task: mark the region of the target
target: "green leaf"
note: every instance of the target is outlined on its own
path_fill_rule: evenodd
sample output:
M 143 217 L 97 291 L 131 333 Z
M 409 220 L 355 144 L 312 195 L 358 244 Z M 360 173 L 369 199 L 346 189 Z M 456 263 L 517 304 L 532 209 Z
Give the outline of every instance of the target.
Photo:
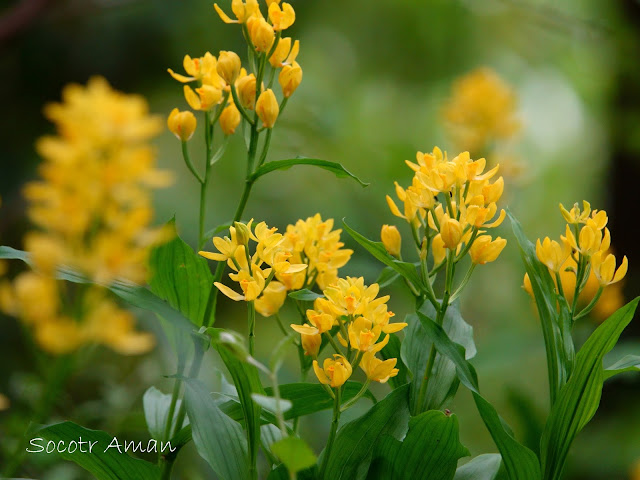
M 145 393 L 143 397 L 143 408 L 148 429 L 152 437 L 157 440 L 164 440 L 164 433 L 167 422 L 167 418 L 170 407 L 172 395 L 163 393 L 152 385 Z M 177 399 L 172 422 L 171 431 L 175 431 L 175 424 L 177 420 L 177 412 L 180 408 L 181 400 Z M 188 422 L 185 418 L 185 424 Z
M 395 368 L 398 368 L 398 373 L 395 377 L 391 377 L 388 381 L 393 390 L 398 387 L 407 383 L 407 375 L 409 372 L 401 357 L 401 342 L 397 335 L 390 335 L 388 343 L 380 352 L 381 357 L 385 360 L 392 358 L 398 359 Z M 405 342 L 407 338 L 405 333 Z
M 406 431 L 410 415 L 408 404 L 408 384 L 394 390 L 360 417 L 344 425 L 338 432 L 331 450 L 324 476 L 324 480 L 359 480 L 365 478 L 366 473 L 373 456 L 374 447 L 379 438 L 385 435 L 389 435 L 395 438 L 401 438 Z
M 204 384 L 194 379 L 185 379 L 185 391 L 184 398 L 188 415 L 190 419 L 194 443 L 200 456 L 206 460 L 218 476 L 224 480 L 245 480 L 250 477 L 249 469 L 247 441 L 241 426 L 222 412 Z
M 640 371 L 640 356 L 632 355 L 628 355 L 611 365 L 605 368 L 604 375 L 605 380 L 620 373 L 631 371 Z
M 617 311 L 596 329 L 578 352 L 573 373 L 561 391 L 556 402 L 552 408 L 541 439 L 541 458 L 545 480 L 558 480 L 561 476 L 569 449 L 576 435 L 589 421 L 595 413 L 599 405 L 604 379 L 602 364 L 604 355 L 614 347 L 621 333 L 633 318 L 640 296 Z
M 456 365 L 446 356 L 438 354 L 435 360 L 432 373 L 422 405 L 417 405 L 419 395 L 419 391 L 423 381 L 432 343 L 431 339 L 425 330 L 416 314 L 406 316 L 405 322 L 409 324 L 405 331 L 405 339 L 402 344 L 401 355 L 412 375 L 413 379 L 411 383 L 411 407 L 413 412 L 421 412 L 432 409 L 441 409 L 446 403 L 450 401 L 457 391 L 459 384 L 456 371 Z M 474 357 L 476 353 L 475 344 L 473 340 L 473 328 L 465 322 L 460 313 L 456 304 L 449 306 L 443 320 L 443 328 L 451 340 L 463 346 L 465 350 L 465 356 L 467 360 Z M 430 318 L 436 318 L 436 313 L 431 303 L 425 303 L 421 308 L 421 312 Z
M 304 301 L 314 301 L 318 298 L 324 297 L 324 295 L 314 292 L 308 289 L 301 289 L 303 290 L 294 291 L 288 294 L 289 297 L 295 300 Z
M 569 351 L 573 352 L 573 342 L 571 338 L 570 328 L 566 328 L 568 312 L 566 312 L 566 302 L 561 302 L 561 315 L 556 308 L 558 297 L 555 292 L 555 285 L 547 267 L 538 260 L 534 246 L 526 237 L 520 224 L 514 216 L 508 211 L 513 231 L 517 241 L 525 267 L 531 283 L 542 329 L 546 351 L 548 374 L 550 389 L 551 403 L 553 404 L 561 387 L 566 383 L 571 368 L 563 354 L 565 347 L 569 347 Z M 560 327 L 564 327 L 565 339 Z
M 537 457 L 532 451 L 516 441 L 511 433 L 504 428 L 506 424 L 499 416 L 495 408 L 480 395 L 476 372 L 474 367 L 466 360 L 464 347 L 453 342 L 441 327 L 420 312 L 417 312 L 423 327 L 433 342 L 439 353 L 448 357 L 456 366 L 457 373 L 460 380 L 465 386 L 471 390 L 478 410 L 486 426 L 502 456 L 505 467 L 510 480 L 540 480 L 540 467 Z
M 391 437 L 387 437 L 376 445 L 375 456 L 367 479 L 392 480 L 416 479 L 427 478 L 431 480 L 451 480 L 454 476 L 459 458 L 469 455 L 469 451 L 460 443 L 458 421 L 455 415 L 447 416 L 442 411 L 430 410 L 412 418 L 409 422 L 409 431 L 402 442 Z
M 363 247 L 377 259 L 395 271 L 420 290 L 426 290 L 418 274 L 414 264 L 400 261 L 388 254 L 384 246 L 381 242 L 375 242 L 368 239 L 351 228 L 343 221 L 343 225 L 345 229 L 353 239 Z
M 273 373 L 277 373 L 282 365 L 286 355 L 290 349 L 294 344 L 295 340 L 298 335 L 292 333 L 287 336 L 282 338 L 274 348 L 269 361 L 269 367 Z
M 296 437 L 287 437 L 271 445 L 271 449 L 285 465 L 290 472 L 297 472 L 312 467 L 316 462 L 316 456 L 304 440 Z
M 375 282 L 375 283 L 379 284 L 380 288 L 383 288 L 392 284 L 398 279 L 400 278 L 400 274 L 398 273 L 392 268 L 386 265 L 382 270 Z
M 172 240 L 153 249 L 150 254 L 149 263 L 151 274 L 150 286 L 152 292 L 169 303 L 173 307 L 181 312 L 197 326 L 201 326 L 204 321 L 208 322 L 211 318 L 204 318 L 213 279 L 207 260 L 195 253 L 190 246 L 181 239 L 175 230 L 175 221 L 171 220 L 168 224 L 175 235 Z
M 457 469 L 453 480 L 495 480 L 498 474 L 501 464 L 501 456 L 498 454 L 484 454 L 476 457 L 469 462 Z
M 324 160 L 300 157 L 296 158 L 267 162 L 257 169 L 251 177 L 251 180 L 254 181 L 258 178 L 268 173 L 278 170 L 285 170 L 297 165 L 309 165 L 321 168 L 331 172 L 339 178 L 352 178 L 364 187 L 368 186 L 370 184 L 364 182 L 347 170 L 341 164 Z
M 254 402 L 261 406 L 264 409 L 270 412 L 276 414 L 278 407 L 277 398 L 258 394 L 252 394 L 251 396 Z M 279 402 L 279 407 L 281 412 L 286 412 L 292 408 L 292 403 L 289 401 L 281 398 Z
M 227 349 L 218 347 L 217 350 L 220 355 L 232 378 L 235 386 L 237 390 L 247 431 L 247 438 L 249 450 L 249 460 L 252 465 L 255 465 L 260 440 L 261 408 L 252 398 L 252 394 L 256 393 L 261 395 L 265 395 L 265 391 L 260 380 L 257 368 L 253 365 L 240 360 Z
M 116 438 L 103 431 L 91 430 L 71 422 L 64 422 L 49 426 L 37 432 L 38 436 L 31 440 L 30 447 L 33 451 L 38 450 L 36 444 L 46 448 L 46 441 L 55 442 L 58 447 L 57 451 L 62 450 L 60 442 L 64 442 L 64 452 L 59 453 L 60 457 L 66 460 L 72 461 L 89 472 L 98 480 L 127 480 L 133 478 L 144 480 L 157 480 L 161 474 L 157 466 L 145 461 L 129 456 L 125 451 L 125 443 L 132 449 L 139 451 L 138 442 L 134 444 L 127 442 L 122 443 Z M 153 443 L 141 444 L 145 450 L 149 447 L 153 448 Z M 94 443 L 91 450 L 86 442 Z M 78 445 L 79 440 L 84 441 L 84 446 Z M 159 451 L 162 446 L 157 444 L 155 448 Z M 41 443 L 37 438 L 44 439 Z M 69 454 L 70 447 L 74 450 Z M 117 442 L 119 449 L 115 447 Z

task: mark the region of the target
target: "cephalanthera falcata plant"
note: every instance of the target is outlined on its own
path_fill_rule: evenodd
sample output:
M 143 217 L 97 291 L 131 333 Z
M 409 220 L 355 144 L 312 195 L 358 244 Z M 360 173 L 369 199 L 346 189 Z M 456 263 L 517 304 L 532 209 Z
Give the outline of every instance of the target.
M 102 77 L 65 88 L 62 103 L 47 106 L 46 115 L 56 125 L 56 135 L 40 139 L 37 150 L 43 159 L 38 178 L 23 189 L 34 228 L 24 238 L 24 251 L 2 246 L 0 258 L 23 260 L 30 268 L 0 286 L 0 307 L 20 319 L 40 356 L 52 364 L 43 402 L 30 414 L 35 425 L 45 423 L 68 377 L 91 358 L 92 345 L 102 344 L 123 355 L 141 354 L 153 348 L 154 336 L 136 329 L 133 314 L 125 304 L 155 313 L 176 357 L 176 372 L 167 372 L 174 389 L 167 395 L 151 385 L 142 403 L 151 440 L 131 445 L 103 432 L 68 422 L 34 427 L 16 441 L 2 473 L 11 477 L 26 468 L 32 453 L 54 453 L 77 463 L 99 479 L 169 479 L 185 446 L 191 442 L 218 477 L 226 480 L 285 479 L 401 479 L 508 478 L 512 480 L 560 480 L 573 439 L 597 411 L 604 380 L 622 371 L 639 370 L 640 357 L 630 356 L 605 368 L 601 364 L 634 314 L 638 299 L 621 306 L 619 285 L 627 272 L 627 256 L 618 263 L 612 252 L 607 213 L 585 203 L 560 210 L 568 225 L 558 240 L 528 241 L 516 219 L 503 208 L 505 188 L 519 170 L 512 161 L 505 170 L 494 159 L 509 157 L 507 144 L 520 129 L 514 91 L 492 71 L 481 68 L 459 79 L 442 110 L 446 131 L 458 149 L 453 156 L 436 147 L 406 163 L 412 175 L 406 187 L 395 181 L 395 195 L 386 195 L 386 205 L 402 225 L 381 225 L 380 242 L 372 241 L 348 226 L 314 213 L 279 230 L 245 212 L 253 187 L 262 176 L 297 165 L 320 168 L 367 186 L 338 162 L 306 158 L 269 160 L 271 138 L 302 80 L 300 41 L 285 35 L 297 18 L 293 6 L 278 0 L 233 0 L 230 7 L 214 5 L 222 22 L 234 25 L 248 47 L 245 59 L 230 50 L 183 57 L 183 73 L 168 72 L 181 86 L 189 110 L 172 109 L 166 124 L 180 142 L 184 163 L 200 190 L 199 214 L 190 220 L 199 230 L 196 251 L 180 238 L 173 222 L 153 228 L 150 189 L 168 185 L 172 175 L 154 168 L 155 154 L 148 141 L 161 131 L 161 120 L 149 114 L 144 99 L 114 91 Z M 491 269 L 506 247 L 518 244 L 526 270 L 524 286 L 535 302 L 546 348 L 550 411 L 541 435 L 539 455 L 520 443 L 494 406 L 483 397 L 471 358 L 476 354 L 472 328 L 460 315 L 459 300 L 477 267 Z M 245 178 L 231 222 L 220 226 L 206 225 L 207 189 L 217 181 L 211 166 L 223 160 L 232 135 L 244 135 L 246 149 Z M 461 443 L 453 401 L 461 385 L 470 390 L 479 414 L 499 452 L 457 463 L 471 454 Z M 376 282 L 340 273 L 355 252 L 345 246 L 345 232 L 384 266 Z M 216 326 L 219 302 L 237 301 L 246 312 L 247 336 Z M 391 310 L 395 302 L 383 289 L 396 282 L 415 299 L 415 311 L 399 321 Z M 332 412 L 327 437 L 307 439 L 300 427 L 306 416 L 324 410 Z M 572 336 L 575 323 L 596 311 L 608 317 L 577 350 Z M 262 334 L 257 314 L 278 326 L 281 335 L 268 358 L 257 358 L 256 343 L 273 341 Z M 281 384 L 278 373 L 289 353 L 297 354 L 298 383 Z M 516 242 L 509 242 L 494 232 L 509 216 Z M 202 367 L 205 356 L 218 356 L 226 369 L 214 373 Z M 374 382 L 386 385 L 387 396 L 377 400 L 370 388 Z M 223 375 L 220 389 L 213 392 L 201 382 Z M 190 141 L 196 134 L 204 138 L 204 151 L 196 153 Z M 361 407 L 348 423 L 341 422 L 341 415 L 356 404 Z M 12 414 L 9 399 L 0 394 L 0 409 Z

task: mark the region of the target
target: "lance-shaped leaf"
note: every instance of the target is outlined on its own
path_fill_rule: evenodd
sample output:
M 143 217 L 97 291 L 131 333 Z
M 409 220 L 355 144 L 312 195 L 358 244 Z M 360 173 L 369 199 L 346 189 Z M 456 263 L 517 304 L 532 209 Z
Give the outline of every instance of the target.
M 197 326 L 201 326 L 206 319 L 204 317 L 213 280 L 213 276 L 205 259 L 197 254 L 193 249 L 180 238 L 175 230 L 175 221 L 171 220 L 168 224 L 174 235 L 173 239 L 153 249 L 150 255 L 149 262 L 151 273 L 150 285 L 152 292 L 164 300 L 188 318 Z M 207 315 L 211 318 L 211 312 Z
M 251 477 L 249 471 L 247 440 L 240 424 L 230 418 L 221 411 L 216 401 L 203 383 L 194 379 L 185 379 L 185 396 L 186 408 L 191 424 L 193 440 L 200 456 L 205 459 L 220 478 L 224 480 L 245 480 Z
M 37 432 L 29 447 L 33 451 L 39 451 L 38 444 L 46 448 L 48 441 L 54 442 L 57 446 L 58 455 L 66 460 L 72 461 L 89 472 L 98 480 L 127 480 L 133 478 L 144 480 L 158 480 L 160 472 L 157 466 L 143 460 L 131 457 L 125 450 L 125 443 L 103 431 L 91 430 L 71 422 L 64 422 L 49 426 Z M 163 448 L 170 448 L 153 440 L 147 443 L 140 442 L 130 443 L 136 451 L 146 451 L 150 448 L 152 453 L 158 452 Z M 84 445 L 78 443 L 81 439 Z
M 484 454 L 476 457 L 456 470 L 453 480 L 495 480 L 499 472 L 501 464 L 501 456 L 498 454 Z
M 267 162 L 258 168 L 251 177 L 252 181 L 268 173 L 278 170 L 286 170 L 297 165 L 308 165 L 317 167 L 329 171 L 339 178 L 351 178 L 364 187 L 369 185 L 350 172 L 343 166 L 339 163 L 324 160 L 301 157 L 289 159 Z
M 604 355 L 614 347 L 620 335 L 633 317 L 640 297 L 634 300 L 618 310 L 595 330 L 578 352 L 573 373 L 561 391 L 551 411 L 541 439 L 541 458 L 545 480 L 560 480 L 571 444 L 580 430 L 588 423 L 595 413 L 599 405 L 604 379 L 602 364 Z
M 623 372 L 636 371 L 636 372 L 640 371 L 640 356 L 634 355 L 627 355 L 621 359 L 613 364 L 605 368 L 604 374 L 605 380 Z
M 391 268 L 408 281 L 415 287 L 424 292 L 425 288 L 418 274 L 414 264 L 400 261 L 388 254 L 382 242 L 375 242 L 368 239 L 348 226 L 343 219 L 343 225 L 347 233 L 357 242 L 376 258 L 384 264 Z

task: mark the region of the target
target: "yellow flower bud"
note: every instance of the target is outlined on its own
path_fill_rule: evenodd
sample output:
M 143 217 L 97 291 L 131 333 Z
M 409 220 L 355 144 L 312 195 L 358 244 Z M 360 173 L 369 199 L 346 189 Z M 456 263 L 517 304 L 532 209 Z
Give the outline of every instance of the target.
M 344 356 L 337 354 L 333 354 L 334 359 L 325 359 L 323 363 L 323 368 L 320 368 L 318 362 L 314 360 L 313 365 L 314 371 L 319 381 L 324 384 L 329 385 L 334 388 L 342 386 L 352 374 L 352 368 L 350 364 Z
M 434 262 L 435 266 L 439 264 L 445 259 L 446 255 L 446 249 L 443 242 L 441 234 L 437 234 L 432 241 L 432 250 Z
M 284 30 L 290 27 L 295 21 L 295 12 L 292 6 L 288 3 L 284 2 L 281 7 L 276 2 L 269 4 L 268 14 L 269 12 L 269 17 L 273 25 L 273 29 L 276 31 Z
M 391 377 L 395 376 L 399 373 L 398 369 L 394 368 L 397 362 L 397 358 L 391 358 L 383 361 L 375 357 L 374 352 L 366 352 L 363 356 L 360 365 L 369 380 L 376 381 L 382 383 L 386 383 Z
M 389 254 L 395 257 L 399 257 L 401 248 L 401 236 L 396 226 L 384 225 L 382 226 L 381 233 L 381 239 L 383 244 L 385 248 Z
M 474 264 L 480 264 L 480 265 L 495 261 L 506 245 L 507 241 L 499 237 L 492 241 L 491 235 L 481 235 L 474 241 L 469 251 L 471 259 Z
M 217 73 L 229 84 L 234 83 L 238 77 L 241 67 L 241 62 L 239 57 L 234 51 L 221 51 L 217 61 Z
M 318 333 L 313 335 L 301 334 L 301 343 L 306 355 L 315 357 L 318 355 L 322 341 L 322 336 Z
M 249 19 L 247 24 L 252 42 L 255 48 L 259 52 L 268 52 L 272 45 L 275 37 L 274 28 L 263 18 L 253 17 Z
M 210 85 L 203 85 L 200 87 L 195 89 L 195 93 L 188 85 L 184 85 L 184 92 L 185 98 L 190 106 L 195 110 L 205 111 L 209 110 L 220 102 L 222 98 L 222 91 Z
M 455 219 L 451 218 L 448 214 L 444 214 L 440 222 L 440 233 L 445 247 L 451 250 L 455 250 L 461 241 L 463 230 L 461 224 Z
M 269 89 L 261 93 L 256 103 L 256 112 L 258 116 L 263 123 L 263 126 L 267 128 L 273 128 L 279 113 L 279 106 L 275 95 L 271 89 Z
M 302 70 L 297 62 L 293 62 L 293 65 L 285 65 L 280 72 L 278 79 L 284 95 L 286 98 L 290 97 L 300 84 L 302 80 Z
M 234 224 L 236 239 L 238 245 L 247 245 L 249 240 L 252 236 L 250 228 L 245 224 L 236 221 Z
M 180 112 L 177 108 L 174 108 L 169 115 L 167 122 L 169 130 L 179 139 L 182 141 L 188 141 L 192 136 L 195 130 L 197 122 L 195 117 L 191 111 L 184 111 Z
M 523 283 L 522 287 L 527 293 L 527 294 L 533 298 L 534 296 L 530 279 L 527 273 L 526 272 L 523 279 Z
M 241 114 L 233 103 L 231 103 L 224 109 L 219 118 L 220 126 L 222 130 L 225 135 L 229 135 L 234 133 L 241 120 Z
M 256 91 L 256 78 L 253 72 L 252 74 L 243 76 L 236 81 L 236 88 L 240 103 L 246 109 L 253 110 L 255 101 Z
M 541 244 L 539 238 L 536 243 L 536 254 L 539 260 L 549 268 L 553 272 L 559 272 L 570 254 L 571 250 L 569 243 L 565 237 L 561 236 L 561 244 L 555 241 L 550 240 L 547 236 Z
M 255 308 L 257 312 L 266 317 L 272 316 L 278 312 L 286 300 L 286 289 L 284 285 L 276 281 L 271 281 L 264 290 L 262 294 L 255 302 Z

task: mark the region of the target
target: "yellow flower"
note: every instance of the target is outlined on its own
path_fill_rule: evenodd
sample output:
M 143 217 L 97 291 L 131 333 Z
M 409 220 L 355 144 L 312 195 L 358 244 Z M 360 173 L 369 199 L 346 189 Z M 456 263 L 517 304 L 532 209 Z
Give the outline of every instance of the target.
M 337 315 L 359 315 L 363 313 L 371 301 L 375 299 L 379 291 L 379 285 L 375 283 L 369 286 L 365 286 L 363 277 L 348 277 L 345 279 L 338 279 L 337 285 L 331 285 L 324 289 L 324 293 Z M 377 300 L 381 303 L 387 302 L 389 295 Z
M 444 214 L 440 221 L 440 233 L 445 247 L 451 250 L 455 250 L 462 239 L 463 230 L 461 224 L 456 219 L 452 218 L 447 214 Z
M 184 71 L 190 76 L 186 76 L 176 73 L 171 69 L 167 70 L 174 79 L 182 83 L 187 83 L 193 81 L 202 81 L 216 71 L 216 59 L 210 52 L 206 52 L 203 57 L 196 58 L 192 58 L 188 55 L 185 55 L 183 62 Z
M 497 237 L 494 241 L 490 235 L 482 235 L 476 238 L 469 250 L 470 256 L 473 263 L 482 265 L 496 260 L 499 255 L 506 245 L 507 241 L 499 237 Z
M 275 2 L 270 4 L 268 9 L 269 17 L 273 25 L 273 29 L 276 31 L 284 30 L 290 27 L 295 21 L 295 12 L 293 8 L 289 3 L 283 2 L 281 7 Z
M 322 338 L 320 334 L 316 334 L 308 335 L 301 333 L 301 343 L 306 355 L 314 357 L 318 355 L 322 341 Z
M 539 260 L 549 268 L 553 272 L 559 272 L 569 256 L 571 252 L 571 248 L 566 238 L 561 235 L 561 244 L 546 237 L 541 244 L 539 238 L 536 243 L 536 253 Z
M 591 258 L 591 265 L 594 273 L 599 282 L 603 286 L 610 285 L 618 282 L 623 279 L 627 272 L 628 268 L 628 261 L 625 255 L 617 270 L 615 269 L 616 265 L 616 261 L 613 254 L 607 254 L 602 251 L 597 251 Z
M 480 68 L 461 77 L 454 83 L 451 96 L 443 109 L 443 113 L 451 136 L 457 144 L 459 148 L 476 152 L 480 151 L 493 141 L 512 137 L 521 128 L 516 116 L 516 97 L 512 89 L 492 70 L 485 68 Z
M 602 249 L 603 238 L 602 233 L 593 220 L 588 219 L 586 224 L 581 228 L 577 241 L 569 225 L 566 226 L 566 231 L 565 235 L 569 244 L 575 250 L 588 257 L 594 254 L 598 251 Z M 608 229 L 605 229 L 605 243 L 609 242 L 610 240 Z M 608 248 L 608 244 L 604 249 Z
M 241 0 L 232 0 L 232 10 L 238 20 L 233 20 L 227 15 L 222 10 L 217 4 L 214 4 L 214 8 L 224 23 L 230 24 L 231 23 L 245 23 L 250 18 L 254 16 L 262 17 L 257 0 L 247 0 L 244 2 Z
M 258 116 L 263 123 L 263 127 L 268 128 L 273 128 L 279 113 L 279 106 L 275 95 L 271 89 L 268 89 L 261 93 L 256 103 L 256 112 Z
M 180 111 L 175 107 L 170 114 L 167 122 L 169 130 L 181 141 L 187 141 L 192 137 L 196 127 L 196 119 L 192 112 L 188 111 Z
M 234 133 L 237 127 L 241 121 L 241 114 L 233 103 L 229 103 L 222 112 L 219 119 L 221 129 L 225 135 L 230 135 Z
M 365 353 L 360 363 L 360 366 L 365 373 L 368 379 L 372 381 L 376 381 L 381 383 L 385 383 L 392 377 L 396 376 L 400 370 L 394 368 L 397 362 L 397 358 L 393 358 L 383 361 L 375 357 L 375 353 L 370 351 Z
M 432 249 L 434 264 L 437 265 L 444 261 L 446 257 L 446 248 L 443 240 L 441 234 L 437 234 L 432 241 Z
M 364 352 L 368 351 L 377 352 L 381 350 L 388 342 L 388 334 L 383 341 L 376 345 L 376 343 L 381 334 L 381 328 L 370 320 L 362 316 L 360 316 L 350 323 L 348 330 L 349 341 L 351 348 L 359 350 Z
M 273 68 L 278 68 L 282 67 L 286 64 L 291 65 L 295 60 L 299 52 L 299 40 L 295 40 L 292 47 L 292 39 L 289 37 L 285 37 L 280 39 L 273 54 L 268 60 Z
M 381 230 L 381 238 L 382 242 L 386 249 L 389 254 L 395 257 L 399 257 L 401 248 L 401 236 L 397 228 L 397 227 L 384 224 Z
M 300 84 L 302 80 L 302 70 L 298 63 L 294 61 L 292 65 L 284 65 L 278 77 L 280 86 L 281 86 L 284 97 L 286 98 L 290 97 Z
M 276 281 L 271 281 L 263 291 L 261 296 L 255 300 L 255 308 L 258 313 L 265 317 L 271 316 L 277 313 L 285 302 L 287 294 L 287 291 L 284 285 Z
M 338 354 L 334 354 L 332 359 L 326 358 L 323 363 L 323 368 L 320 368 L 318 362 L 314 359 L 313 364 L 314 371 L 319 381 L 324 384 L 329 385 L 334 388 L 342 386 L 352 374 L 352 368 L 350 364 L 344 356 Z
M 235 85 L 241 106 L 246 109 L 253 110 L 255 101 L 256 91 L 256 78 L 254 74 L 246 75 L 246 71 L 244 74 L 241 73 Z
M 195 89 L 195 93 L 188 85 L 184 85 L 184 94 L 188 104 L 195 110 L 205 111 L 209 110 L 222 101 L 222 91 L 219 89 L 209 85 L 203 85 L 200 87 Z
M 221 51 L 217 61 L 217 65 L 216 69 L 218 74 L 222 77 L 227 84 L 231 84 L 235 82 L 240 73 L 241 67 L 241 61 L 238 55 L 232 51 Z
M 247 24 L 251 40 L 257 52 L 268 52 L 274 41 L 275 37 L 274 28 L 264 18 L 252 17 Z

